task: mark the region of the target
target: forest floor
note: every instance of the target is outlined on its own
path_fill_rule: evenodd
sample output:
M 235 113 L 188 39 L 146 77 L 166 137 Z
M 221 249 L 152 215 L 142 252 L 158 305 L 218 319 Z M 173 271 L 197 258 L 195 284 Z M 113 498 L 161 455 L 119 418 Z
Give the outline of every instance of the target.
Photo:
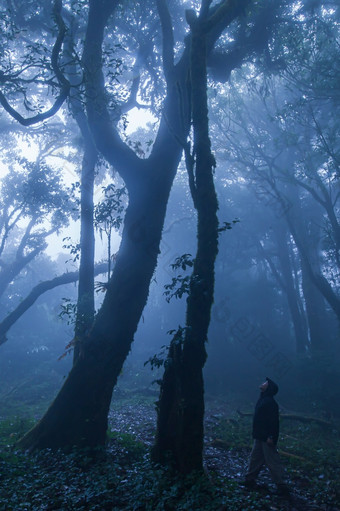
M 42 412 L 39 407 L 34 414 L 34 407 L 32 402 L 27 412 L 20 414 L 18 408 L 14 417 L 12 407 L 6 415 L 2 405 L 0 421 L 0 511 L 35 510 L 58 510 L 62 511 L 83 510 L 170 511 L 174 510 L 205 511 L 289 510 L 314 511 L 340 511 L 340 454 L 339 423 L 327 428 L 318 424 L 295 421 L 281 421 L 280 448 L 291 492 L 289 498 L 279 497 L 268 473 L 264 469 L 259 478 L 260 487 L 255 491 L 246 490 L 240 485 L 248 462 L 251 446 L 251 418 L 240 417 L 236 409 L 238 399 L 207 397 L 205 427 L 204 474 L 195 474 L 185 478 L 174 475 L 169 469 L 152 465 L 149 456 L 149 451 L 154 439 L 156 392 L 146 389 L 142 391 L 124 391 L 116 389 L 109 418 L 110 428 L 106 450 L 98 450 L 95 458 L 86 451 L 75 450 L 71 454 L 53 453 L 48 450 L 32 455 L 15 450 L 15 442 L 34 422 Z

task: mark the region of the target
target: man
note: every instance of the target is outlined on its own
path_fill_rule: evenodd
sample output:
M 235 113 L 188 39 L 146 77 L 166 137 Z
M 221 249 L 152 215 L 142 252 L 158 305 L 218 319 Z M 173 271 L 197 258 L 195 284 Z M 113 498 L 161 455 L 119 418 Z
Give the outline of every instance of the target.
M 261 394 L 256 404 L 253 419 L 253 432 L 254 443 L 250 459 L 248 470 L 245 477 L 244 485 L 248 488 L 256 488 L 256 479 L 263 465 L 267 466 L 273 480 L 277 485 L 279 494 L 284 495 L 288 495 L 289 491 L 284 481 L 284 472 L 276 446 L 279 434 L 279 410 L 278 405 L 273 396 L 277 395 L 278 389 L 277 384 L 267 377 L 265 382 L 260 385 Z

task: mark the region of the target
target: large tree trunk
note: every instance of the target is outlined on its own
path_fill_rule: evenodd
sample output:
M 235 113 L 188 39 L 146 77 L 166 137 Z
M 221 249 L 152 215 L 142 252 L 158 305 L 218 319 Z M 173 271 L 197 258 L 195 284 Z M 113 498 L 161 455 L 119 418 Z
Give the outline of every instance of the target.
M 177 138 L 182 138 L 183 129 L 187 134 L 189 127 L 188 119 L 182 118 L 186 100 L 185 95 L 180 96 L 179 87 L 185 82 L 186 66 L 181 65 L 177 82 L 172 83 L 164 107 L 165 111 L 152 152 L 148 160 L 141 160 L 120 139 L 113 127 L 107 110 L 101 70 L 97 63 L 101 61 L 101 45 L 106 20 L 112 10 L 113 3 L 104 0 L 99 3 L 91 2 L 88 28 L 84 52 L 87 72 L 88 119 L 93 129 L 94 141 L 109 161 L 116 166 L 125 181 L 128 190 L 129 202 L 125 217 L 121 245 L 103 304 L 95 319 L 92 329 L 83 340 L 81 353 L 58 395 L 42 419 L 20 442 L 21 446 L 32 449 L 48 447 L 56 448 L 74 445 L 84 446 L 103 445 L 106 437 L 107 417 L 113 389 L 129 351 L 144 307 L 147 300 L 150 282 L 156 266 L 168 198 L 183 149 Z
M 194 134 L 194 152 L 196 159 L 194 166 L 192 155 L 187 155 L 189 177 L 194 203 L 198 216 L 197 249 L 187 302 L 186 327 L 184 332 L 178 331 L 171 343 L 163 378 L 158 406 L 158 417 L 156 441 L 153 451 L 154 460 L 163 462 L 170 460 L 178 470 L 184 473 L 202 469 L 203 465 L 204 407 L 204 387 L 202 371 L 206 358 L 205 344 L 207 337 L 214 292 L 214 266 L 218 248 L 218 226 L 217 211 L 218 207 L 213 178 L 214 159 L 211 150 L 208 127 L 207 86 L 206 67 L 206 38 L 204 8 L 199 20 L 191 18 L 190 22 L 192 39 L 190 64 L 192 100 L 192 114 Z

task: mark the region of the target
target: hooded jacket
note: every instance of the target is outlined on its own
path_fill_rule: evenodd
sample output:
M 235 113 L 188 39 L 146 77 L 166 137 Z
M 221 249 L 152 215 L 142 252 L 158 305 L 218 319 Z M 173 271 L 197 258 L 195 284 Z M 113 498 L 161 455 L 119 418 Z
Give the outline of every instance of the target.
M 262 392 L 256 404 L 253 419 L 253 438 L 259 440 L 266 442 L 268 438 L 272 438 L 274 444 L 277 444 L 279 433 L 279 407 L 273 396 L 277 394 L 278 390 L 278 385 L 268 378 L 267 377 L 268 385 L 266 391 Z

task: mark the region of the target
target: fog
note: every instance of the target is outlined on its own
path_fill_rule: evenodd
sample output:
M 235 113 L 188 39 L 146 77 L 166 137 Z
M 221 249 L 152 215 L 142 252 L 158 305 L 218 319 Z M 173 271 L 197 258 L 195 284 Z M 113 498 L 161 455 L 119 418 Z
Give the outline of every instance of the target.
M 246 470 L 252 439 L 252 415 L 261 383 L 268 377 L 278 385 L 281 432 L 279 447 L 294 501 L 277 501 L 269 508 L 274 482 L 265 474 L 266 492 L 256 494 L 254 509 L 340 509 L 339 460 L 329 446 L 339 444 L 340 398 L 340 135 L 339 7 L 336 2 L 243 2 L 237 7 L 224 2 L 109 2 L 24 2 L 17 0 L 0 5 L 0 146 L 0 435 L 0 461 L 8 475 L 1 509 L 253 509 L 248 498 L 234 485 Z M 14 462 L 9 452 L 58 452 L 56 470 L 62 473 L 63 453 L 72 446 L 79 449 L 105 448 L 109 470 L 119 482 L 106 483 L 93 471 L 94 486 L 76 490 L 79 480 L 72 480 L 69 497 L 41 497 L 46 504 L 38 504 L 39 472 L 16 497 L 14 489 L 22 455 Z M 223 491 L 215 480 L 212 508 L 203 498 L 206 479 L 191 503 L 186 478 L 176 487 L 175 477 L 204 471 L 222 478 Z M 174 468 L 154 494 L 146 483 L 155 463 Z M 133 473 L 138 474 L 137 503 L 133 504 Z M 119 488 L 126 479 L 128 491 L 125 501 Z M 76 465 L 88 455 L 78 451 Z

